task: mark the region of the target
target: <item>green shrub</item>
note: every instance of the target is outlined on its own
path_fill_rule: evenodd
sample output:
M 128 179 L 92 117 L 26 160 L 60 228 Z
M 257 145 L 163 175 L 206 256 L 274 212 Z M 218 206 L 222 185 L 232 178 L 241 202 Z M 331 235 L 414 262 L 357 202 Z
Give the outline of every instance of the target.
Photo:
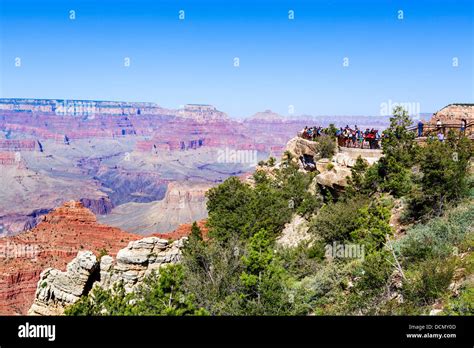
M 471 316 L 474 315 L 474 286 L 470 285 L 467 285 L 463 288 L 461 288 L 458 296 L 449 300 L 444 309 L 443 313 L 447 315 L 463 315 L 463 316 L 467 315 Z
M 389 277 L 394 269 L 393 265 L 389 262 L 392 258 L 390 254 L 386 251 L 380 251 L 382 252 L 377 252 L 367 255 L 362 264 L 362 274 L 361 279 L 357 283 L 357 289 L 367 292 L 379 292 L 387 283 Z
M 468 184 L 468 173 L 469 161 L 472 156 L 472 148 L 471 141 L 465 137 L 458 138 L 451 135 L 447 142 L 442 142 L 435 140 L 429 141 L 427 145 L 421 149 L 418 159 L 421 173 L 417 181 L 418 187 L 412 190 L 410 197 L 409 216 L 414 219 L 427 218 L 441 215 L 449 205 L 458 202 L 469 193 Z
M 315 139 L 318 145 L 318 149 L 319 155 L 322 158 L 329 158 L 329 159 L 333 157 L 336 151 L 336 143 L 334 138 L 330 136 L 321 136 Z
M 327 245 L 335 241 L 341 241 L 350 240 L 350 233 L 358 228 L 359 209 L 366 204 L 366 200 L 358 197 L 345 201 L 340 201 L 323 206 L 315 217 L 311 220 L 309 231 L 323 240 Z
M 365 245 L 368 251 L 382 248 L 385 242 L 386 234 L 390 235 L 392 230 L 389 224 L 390 212 L 390 202 L 384 202 L 380 200 L 375 200 L 369 203 L 366 197 L 357 196 L 349 199 L 325 205 L 312 220 L 310 224 L 310 232 L 315 234 L 319 238 L 326 243 L 330 244 L 335 241 L 340 242 L 349 241 Z
M 409 301 L 417 305 L 428 305 L 432 303 L 438 298 L 446 293 L 453 277 L 455 266 L 455 259 L 443 259 L 435 258 L 423 261 L 413 266 L 411 272 L 406 272 L 407 278 L 404 284 L 404 297 Z
M 394 243 L 394 247 L 398 255 L 406 262 L 414 262 L 430 258 L 434 258 L 447 257 L 453 253 L 453 248 L 464 241 L 468 236 L 468 234 L 472 234 L 472 221 L 474 221 L 474 205 L 469 203 L 465 205 L 457 207 L 449 212 L 443 217 L 436 218 L 423 225 L 416 225 L 408 231 L 405 237 Z

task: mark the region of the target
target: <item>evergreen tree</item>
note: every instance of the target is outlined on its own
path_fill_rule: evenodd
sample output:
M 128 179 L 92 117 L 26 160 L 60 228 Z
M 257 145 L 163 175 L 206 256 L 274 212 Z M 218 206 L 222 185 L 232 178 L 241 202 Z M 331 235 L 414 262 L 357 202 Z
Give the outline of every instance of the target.
M 284 268 L 280 265 L 273 251 L 273 237 L 266 231 L 262 229 L 256 233 L 250 238 L 246 254 L 242 259 L 245 268 L 241 275 L 240 279 L 243 285 L 243 291 L 240 295 L 241 300 L 240 305 L 241 314 L 250 315 L 284 315 L 290 313 L 293 303 L 285 289 L 287 275 Z
M 384 131 L 384 136 L 382 140 L 382 146 L 384 155 L 376 165 L 376 171 L 381 179 L 380 188 L 385 191 L 389 192 L 398 197 L 402 196 L 408 193 L 411 187 L 411 178 L 410 169 L 414 162 L 418 147 L 415 142 L 415 134 L 407 129 L 412 122 L 407 112 L 400 106 L 394 107 L 393 115 L 390 119 L 390 127 Z
M 203 241 L 202 232 L 196 221 L 194 221 L 191 228 L 190 239 L 193 238 L 199 241 Z
M 419 163 L 421 174 L 417 181 L 419 185 L 412 190 L 410 197 L 410 213 L 412 218 L 419 218 L 425 216 L 433 215 L 437 216 L 442 214 L 448 204 L 457 202 L 467 194 L 468 190 L 468 182 L 467 184 L 469 162 L 472 156 L 472 145 L 470 140 L 465 137 L 456 138 L 452 132 L 445 143 L 437 140 L 429 140 L 427 145 L 422 149 L 419 157 Z

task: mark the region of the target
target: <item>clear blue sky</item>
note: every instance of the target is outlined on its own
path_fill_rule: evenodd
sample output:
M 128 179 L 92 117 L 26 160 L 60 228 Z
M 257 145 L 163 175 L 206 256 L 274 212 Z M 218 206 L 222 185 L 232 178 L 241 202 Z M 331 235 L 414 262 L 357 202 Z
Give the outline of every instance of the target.
M 419 102 L 421 112 L 432 112 L 451 102 L 474 102 L 474 54 L 473 0 L 443 1 L 408 0 L 404 1 L 375 0 L 365 1 L 231 0 L 227 1 L 191 0 L 1 0 L 1 28 L 0 97 L 15 97 L 147 101 L 173 108 L 186 103 L 210 103 L 233 116 L 246 116 L 265 109 L 271 109 L 282 114 L 288 114 L 288 106 L 293 104 L 296 114 L 333 115 L 352 114 L 379 114 L 381 102 Z M 69 10 L 76 10 L 76 20 L 69 20 Z M 179 10 L 185 10 L 185 20 L 178 20 Z M 288 20 L 288 10 L 294 10 L 295 20 Z M 123 67 L 126 56 L 130 58 L 130 68 Z M 343 57 L 349 57 L 349 67 L 343 67 Z M 234 57 L 240 58 L 240 67 L 234 67 Z M 454 56 L 459 60 L 458 68 L 452 66 Z M 16 57 L 21 58 L 21 67 L 15 67 Z M 403 21 L 397 18 L 399 9 L 403 11 Z

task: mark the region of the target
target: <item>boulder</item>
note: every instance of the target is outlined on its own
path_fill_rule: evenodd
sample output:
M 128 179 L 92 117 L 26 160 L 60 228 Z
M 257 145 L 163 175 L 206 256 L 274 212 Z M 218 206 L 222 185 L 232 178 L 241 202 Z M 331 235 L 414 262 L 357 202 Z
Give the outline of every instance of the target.
M 316 175 L 315 179 L 318 184 L 331 188 L 344 187 L 348 185 L 347 178 L 351 176 L 351 171 L 349 167 L 342 166 L 338 164 L 331 163 L 334 165 L 331 169 L 327 169 L 326 165 L 326 170 L 317 175 Z
M 38 284 L 34 302 L 28 313 L 31 315 L 62 315 L 65 307 L 75 302 L 84 294 L 86 287 L 90 282 L 91 277 L 97 268 L 98 264 L 96 257 L 91 251 L 81 251 L 74 260 L 69 263 L 65 272 L 50 268 L 42 272 Z
M 315 157 L 317 156 L 319 152 L 318 147 L 316 142 L 304 139 L 300 137 L 294 137 L 288 142 L 286 146 L 286 150 L 291 154 L 293 158 L 298 158 L 306 154 Z
M 359 156 L 364 160 L 370 165 L 375 163 L 383 156 L 382 150 L 372 149 L 348 148 L 341 147 L 339 152 L 334 155 L 332 159 L 335 163 L 346 166 L 351 167 L 355 165 L 356 161 Z

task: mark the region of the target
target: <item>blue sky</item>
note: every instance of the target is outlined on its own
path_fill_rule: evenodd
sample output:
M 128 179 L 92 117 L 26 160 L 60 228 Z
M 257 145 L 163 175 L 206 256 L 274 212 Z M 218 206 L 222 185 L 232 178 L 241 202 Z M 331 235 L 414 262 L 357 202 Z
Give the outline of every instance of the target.
M 359 1 L 235 0 L 231 1 L 133 0 L 1 0 L 0 22 L 1 26 L 0 97 L 15 97 L 142 101 L 155 102 L 165 107 L 176 108 L 185 103 L 210 103 L 233 116 L 246 116 L 268 108 L 287 116 L 290 104 L 296 114 L 331 115 L 378 115 L 382 104 L 390 102 L 419 103 L 421 112 L 433 112 L 451 102 L 474 102 L 474 48 L 473 0 L 448 1 L 393 1 L 385 0 Z M 288 10 L 294 10 L 295 20 L 288 20 Z M 179 20 L 179 10 L 185 10 L 185 20 Z M 75 20 L 69 19 L 69 10 L 75 10 Z M 15 58 L 21 58 L 21 67 L 15 67 Z M 240 67 L 233 67 L 236 56 L 240 61 Z M 343 67 L 344 57 L 349 58 L 349 66 Z M 403 10 L 403 20 L 398 19 L 398 10 Z M 130 67 L 123 66 L 127 56 L 130 60 Z M 453 67 L 453 58 L 458 60 L 458 67 Z

